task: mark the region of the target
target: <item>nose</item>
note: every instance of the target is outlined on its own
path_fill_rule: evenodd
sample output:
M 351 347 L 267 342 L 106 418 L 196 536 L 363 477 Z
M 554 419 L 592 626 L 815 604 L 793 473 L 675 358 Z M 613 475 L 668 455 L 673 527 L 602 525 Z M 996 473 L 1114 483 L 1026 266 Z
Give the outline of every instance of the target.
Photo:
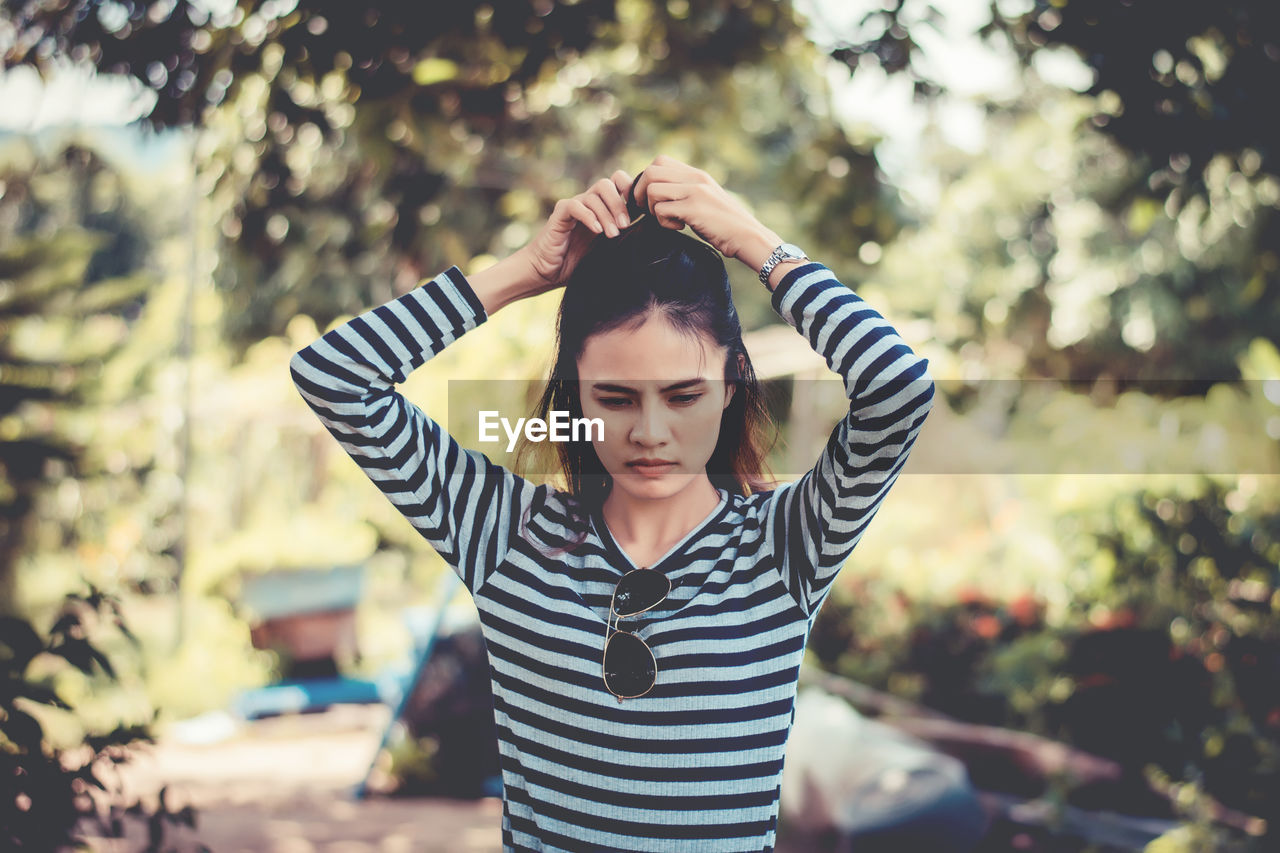
M 643 446 L 650 447 L 659 446 L 666 443 L 670 437 L 670 427 L 661 406 L 649 405 L 642 405 L 632 426 L 630 437 L 632 441 Z

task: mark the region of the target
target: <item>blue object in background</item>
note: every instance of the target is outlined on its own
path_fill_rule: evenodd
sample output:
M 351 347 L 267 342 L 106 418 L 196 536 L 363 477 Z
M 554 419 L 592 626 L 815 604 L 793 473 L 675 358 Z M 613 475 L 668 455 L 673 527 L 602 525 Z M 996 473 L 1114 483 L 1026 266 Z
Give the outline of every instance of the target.
M 355 609 L 361 599 L 364 568 L 358 565 L 323 568 L 278 570 L 244 577 L 239 602 L 261 621 L 307 613 Z
M 399 701 L 405 688 L 405 674 L 389 672 L 374 680 L 341 677 L 333 678 L 289 680 L 241 692 L 232 703 L 232 710 L 243 719 L 254 719 L 288 713 L 303 713 L 320 711 L 335 704 L 370 704 L 379 703 L 393 705 Z

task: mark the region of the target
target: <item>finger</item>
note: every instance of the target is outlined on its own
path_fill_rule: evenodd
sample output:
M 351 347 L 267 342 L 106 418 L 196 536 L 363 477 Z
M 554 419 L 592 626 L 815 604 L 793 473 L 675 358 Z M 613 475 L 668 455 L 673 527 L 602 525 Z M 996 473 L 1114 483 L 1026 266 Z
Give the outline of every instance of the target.
M 671 165 L 656 164 L 656 160 L 637 177 L 633 193 L 639 208 L 643 210 L 652 210 L 653 203 L 664 198 L 669 199 L 675 197 L 670 194 L 676 188 L 691 181 L 691 169 L 683 164 Z M 654 190 L 658 186 L 665 186 L 667 190 Z
M 581 196 L 576 196 L 566 202 L 566 214 L 573 219 L 581 223 L 590 230 L 598 234 L 605 230 L 597 215 L 583 200 Z
M 555 204 L 546 226 L 554 233 L 569 233 L 578 225 L 577 220 L 571 212 L 573 199 L 560 199 Z
M 604 232 L 608 237 L 618 236 L 619 230 L 613 213 L 604 199 L 600 195 L 598 190 L 594 187 L 578 197 L 594 214 L 598 222 L 603 226 Z M 610 182 L 610 192 L 614 191 Z
M 665 166 L 686 166 L 688 165 L 670 155 L 660 154 L 655 157 L 653 163 L 654 165 Z
M 629 207 L 630 194 L 636 180 L 623 170 L 617 170 L 611 175 L 611 179 L 619 194 L 625 224 L 621 227 L 628 227 L 631 223 L 631 219 Z
M 646 190 L 645 207 L 656 213 L 656 205 L 660 203 L 682 202 L 688 198 L 690 189 L 687 184 L 655 180 L 649 184 Z
M 593 186 L 593 190 L 605 205 L 609 215 L 619 229 L 627 227 L 629 220 L 627 213 L 625 199 L 612 179 L 602 179 Z
M 667 201 L 660 201 L 653 205 L 652 210 L 659 223 L 662 227 L 681 231 L 685 226 L 685 222 L 676 214 L 679 202 Z
M 705 182 L 711 180 L 709 173 L 667 155 L 659 155 L 645 170 L 654 172 L 654 179 L 690 182 Z

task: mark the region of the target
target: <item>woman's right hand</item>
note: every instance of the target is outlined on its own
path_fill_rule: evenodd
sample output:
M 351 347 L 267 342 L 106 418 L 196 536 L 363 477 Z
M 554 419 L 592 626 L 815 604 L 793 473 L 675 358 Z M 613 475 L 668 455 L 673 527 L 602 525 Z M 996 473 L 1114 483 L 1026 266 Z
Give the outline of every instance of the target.
M 617 170 L 608 178 L 602 178 L 582 193 L 557 202 L 550 217 L 535 237 L 520 250 L 530 264 L 538 292 L 549 290 L 564 284 L 594 239 L 601 233 L 610 238 L 615 237 L 630 224 L 625 201 L 634 179 L 622 170 Z

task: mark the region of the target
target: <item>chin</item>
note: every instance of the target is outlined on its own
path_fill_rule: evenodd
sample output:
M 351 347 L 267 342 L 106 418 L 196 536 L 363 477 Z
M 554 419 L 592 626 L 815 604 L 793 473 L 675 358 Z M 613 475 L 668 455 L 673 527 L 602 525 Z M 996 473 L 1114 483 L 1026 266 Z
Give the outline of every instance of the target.
M 621 478 L 614 478 L 617 485 L 629 494 L 648 499 L 667 498 L 677 494 L 689 486 L 694 481 L 694 476 L 687 474 L 668 475 L 658 478 L 651 478 L 629 472 L 626 476 Z

